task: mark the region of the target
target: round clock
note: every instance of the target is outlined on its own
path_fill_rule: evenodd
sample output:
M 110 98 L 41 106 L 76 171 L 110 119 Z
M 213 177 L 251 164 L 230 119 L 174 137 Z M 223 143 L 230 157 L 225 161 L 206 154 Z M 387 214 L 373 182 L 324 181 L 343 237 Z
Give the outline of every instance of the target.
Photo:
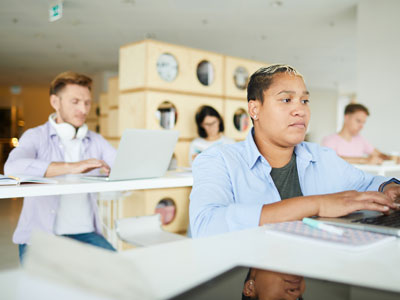
M 174 80 L 177 76 L 178 72 L 178 63 L 174 56 L 168 53 L 164 53 L 159 56 L 159 57 L 157 61 L 157 70 L 160 77 L 164 80 L 168 82 L 170 82 Z
M 204 60 L 200 62 L 197 67 L 197 76 L 200 83 L 206 86 L 207 86 L 211 85 L 214 79 L 214 69 L 212 65 L 209 61 Z
M 237 88 L 243 90 L 245 90 L 247 86 L 249 75 L 249 74 L 246 68 L 240 66 L 236 68 L 234 72 L 234 82 Z

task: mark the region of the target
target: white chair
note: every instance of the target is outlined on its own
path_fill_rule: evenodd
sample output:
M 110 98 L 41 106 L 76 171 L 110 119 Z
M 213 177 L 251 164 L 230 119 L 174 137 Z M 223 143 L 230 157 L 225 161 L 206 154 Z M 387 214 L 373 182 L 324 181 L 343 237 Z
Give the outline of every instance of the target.
M 162 226 L 160 214 L 155 214 L 155 215 L 135 217 L 126 218 L 120 219 L 115 221 L 115 225 L 117 236 L 123 241 L 136 246 L 149 246 L 157 244 L 171 242 L 186 239 L 187 237 L 181 235 L 168 232 L 162 229 Z

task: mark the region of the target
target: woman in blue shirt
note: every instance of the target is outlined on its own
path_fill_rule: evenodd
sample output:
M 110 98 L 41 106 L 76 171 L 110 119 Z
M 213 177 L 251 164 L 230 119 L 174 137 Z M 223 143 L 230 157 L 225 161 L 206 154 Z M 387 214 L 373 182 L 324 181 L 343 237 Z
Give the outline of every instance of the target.
M 400 193 L 400 186 L 394 183 L 386 184 L 382 193 L 377 191 L 386 178 L 365 173 L 349 164 L 340 158 L 331 150 L 312 143 L 303 142 L 310 118 L 309 95 L 301 74 L 288 65 L 272 65 L 256 72 L 251 76 L 248 86 L 248 110 L 253 122 L 253 127 L 245 141 L 231 145 L 215 147 L 199 155 L 194 162 L 193 169 L 194 184 L 190 198 L 190 221 L 193 237 L 206 236 L 231 231 L 254 227 L 262 224 L 298 220 L 310 216 L 336 217 L 345 215 L 357 210 L 365 209 L 386 212 L 397 207 L 394 201 Z

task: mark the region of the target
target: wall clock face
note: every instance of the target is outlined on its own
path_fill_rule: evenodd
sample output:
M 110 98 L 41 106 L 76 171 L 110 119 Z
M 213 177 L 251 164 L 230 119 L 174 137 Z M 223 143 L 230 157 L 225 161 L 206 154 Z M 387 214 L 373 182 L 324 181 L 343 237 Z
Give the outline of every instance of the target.
M 237 88 L 242 90 L 246 89 L 248 81 L 249 75 L 248 70 L 247 72 L 246 68 L 240 66 L 236 68 L 234 72 L 234 82 Z
M 161 54 L 157 61 L 157 70 L 160 77 L 164 80 L 168 82 L 172 81 L 177 77 L 178 73 L 178 63 L 174 56 L 168 53 L 164 53 L 162 54 Z
M 212 84 L 214 80 L 214 70 L 213 65 L 209 62 L 204 60 L 200 62 L 197 67 L 197 76 L 200 83 L 206 86 L 208 86 Z

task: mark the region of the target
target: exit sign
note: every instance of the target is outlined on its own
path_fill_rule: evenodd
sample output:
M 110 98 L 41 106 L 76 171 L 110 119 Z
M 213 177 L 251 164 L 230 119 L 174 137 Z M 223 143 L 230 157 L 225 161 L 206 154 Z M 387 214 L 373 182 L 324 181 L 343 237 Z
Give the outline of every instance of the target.
M 61 1 L 60 3 L 55 4 L 50 6 L 49 9 L 49 21 L 52 22 L 59 20 L 62 16 L 63 9 L 63 5 Z

